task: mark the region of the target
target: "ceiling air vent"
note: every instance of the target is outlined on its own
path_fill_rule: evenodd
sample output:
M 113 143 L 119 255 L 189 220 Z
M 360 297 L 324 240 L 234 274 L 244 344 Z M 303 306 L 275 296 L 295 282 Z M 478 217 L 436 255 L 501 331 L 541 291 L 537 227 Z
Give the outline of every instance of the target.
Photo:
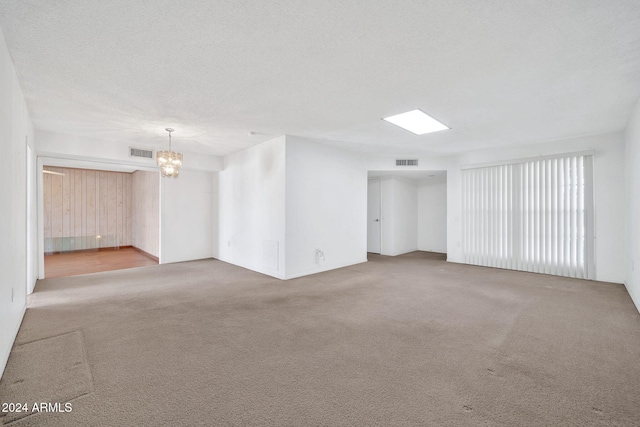
M 396 162 L 396 166 L 418 166 L 418 160 L 416 159 L 397 159 Z
M 130 157 L 139 157 L 144 158 L 153 159 L 153 152 L 152 150 L 148 150 L 130 147 Z

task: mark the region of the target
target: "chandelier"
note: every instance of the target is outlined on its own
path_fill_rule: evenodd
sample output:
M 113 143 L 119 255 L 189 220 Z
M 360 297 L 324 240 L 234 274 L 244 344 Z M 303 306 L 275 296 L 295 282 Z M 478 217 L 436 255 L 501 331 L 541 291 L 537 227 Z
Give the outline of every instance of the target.
M 175 130 L 172 128 L 166 128 L 165 130 L 169 132 L 169 151 L 158 151 L 156 155 L 157 163 L 161 170 L 161 177 L 169 177 L 178 178 L 179 174 L 179 171 L 182 166 L 183 154 L 176 152 L 171 151 L 171 133 Z

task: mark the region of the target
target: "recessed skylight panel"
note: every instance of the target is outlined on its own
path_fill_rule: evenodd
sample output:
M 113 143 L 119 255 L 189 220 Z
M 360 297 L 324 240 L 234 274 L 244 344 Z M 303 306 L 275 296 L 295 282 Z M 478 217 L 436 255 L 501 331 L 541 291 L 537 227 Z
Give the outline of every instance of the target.
M 450 128 L 420 110 L 416 109 L 408 112 L 384 118 L 383 119 L 417 135 L 421 135 L 448 129 Z

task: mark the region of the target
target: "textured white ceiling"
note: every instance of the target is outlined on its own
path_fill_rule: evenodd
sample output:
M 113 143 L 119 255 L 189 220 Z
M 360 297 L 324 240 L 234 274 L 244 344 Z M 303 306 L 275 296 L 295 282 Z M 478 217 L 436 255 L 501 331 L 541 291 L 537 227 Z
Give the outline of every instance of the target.
M 262 1 L 161 0 L 151 1 L 113 0 L 1 0 L 0 21 L 36 128 L 112 141 L 162 146 L 166 143 L 165 127 L 174 126 L 176 148 L 223 155 L 283 134 L 337 141 L 336 145 L 377 154 L 412 155 L 445 154 L 481 148 L 531 143 L 623 129 L 633 104 L 640 96 L 640 2 L 636 0 L 495 1 L 371 0 L 280 0 Z M 381 117 L 417 108 L 421 109 L 450 126 L 451 130 L 418 137 L 383 121 Z

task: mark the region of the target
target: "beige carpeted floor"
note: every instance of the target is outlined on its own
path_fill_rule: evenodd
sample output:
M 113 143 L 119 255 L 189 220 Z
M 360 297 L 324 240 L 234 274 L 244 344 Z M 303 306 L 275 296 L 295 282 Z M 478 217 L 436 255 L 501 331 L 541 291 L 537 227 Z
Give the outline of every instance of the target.
M 422 426 L 548 426 L 553 425 L 640 426 L 640 317 L 623 286 L 447 263 L 441 255 L 417 252 L 397 257 L 369 256 L 371 262 L 284 282 L 214 260 L 155 266 L 40 281 L 32 297 L 0 388 L 0 402 L 71 402 L 72 412 L 41 412 L 0 418 L 17 426 L 207 426 L 228 425 L 307 426 Z

